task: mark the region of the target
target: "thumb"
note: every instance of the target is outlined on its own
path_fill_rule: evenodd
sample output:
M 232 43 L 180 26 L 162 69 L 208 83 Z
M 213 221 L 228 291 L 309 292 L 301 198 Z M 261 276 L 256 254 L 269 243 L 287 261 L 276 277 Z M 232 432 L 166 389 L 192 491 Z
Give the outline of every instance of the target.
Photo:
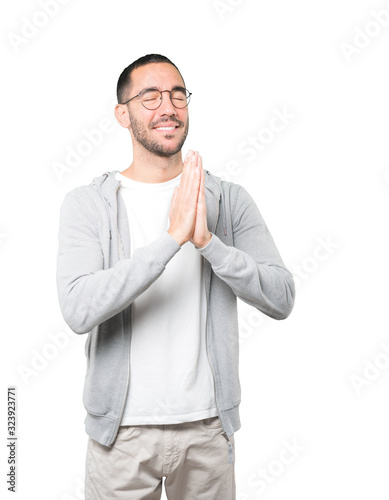
M 174 190 L 174 191 L 171 202 L 171 208 L 175 207 L 174 206 L 178 191 L 179 188 L 177 186 Z

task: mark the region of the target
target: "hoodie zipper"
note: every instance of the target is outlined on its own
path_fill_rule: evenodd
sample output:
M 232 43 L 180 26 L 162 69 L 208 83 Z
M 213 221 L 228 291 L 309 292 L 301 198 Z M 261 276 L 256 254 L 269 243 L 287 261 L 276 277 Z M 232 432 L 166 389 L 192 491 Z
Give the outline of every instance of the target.
M 208 332 L 207 324 L 208 314 L 208 307 L 209 309 L 208 298 L 207 288 L 205 285 L 206 299 L 207 304 L 206 321 L 206 326 L 205 330 L 206 330 L 205 340 L 207 356 L 210 367 L 212 372 L 214 384 L 214 397 L 217 410 L 220 420 L 220 414 L 219 409 L 217 404 L 216 391 L 216 379 L 212 365 L 210 361 L 208 350 L 207 334 Z M 232 444 L 224 428 L 222 423 L 221 423 L 223 431 L 222 434 L 227 441 L 228 447 L 228 463 L 233 463 L 233 451 Z M 216 218 L 212 231 L 215 234 L 217 224 L 218 216 Z M 204 281 L 205 279 L 205 265 L 203 269 Z M 218 200 L 215 195 L 216 203 Z
M 128 393 L 129 386 L 130 370 L 130 350 L 132 335 L 131 327 L 128 308 L 126 308 L 125 313 L 125 318 L 124 325 L 128 325 L 129 335 L 128 343 L 127 364 L 127 371 L 126 386 L 125 390 L 121 409 L 120 416 L 117 421 L 117 423 L 114 436 L 115 434 L 115 437 L 117 433 L 124 414 L 125 406 Z M 129 307 L 130 307 L 130 313 L 132 317 L 132 302 Z M 123 251 L 124 253 L 124 246 Z
M 128 390 L 129 385 L 130 365 L 130 355 L 131 335 L 131 331 L 130 322 L 128 319 L 128 307 L 125 311 L 125 319 L 124 324 L 127 324 L 130 330 L 129 336 L 128 347 L 127 370 L 126 387 L 124 392 L 124 396 L 120 412 L 120 416 L 117 420 L 117 423 L 113 435 L 116 439 L 117 432 L 123 417 Z M 109 202 L 102 193 L 101 184 L 99 184 L 99 189 L 104 202 L 107 213 L 109 224 L 111 224 L 110 210 L 107 206 L 111 207 Z M 109 231 L 110 239 L 112 239 L 111 227 L 109 225 Z M 130 304 L 130 309 L 132 313 L 132 304 Z M 123 256 L 124 254 L 124 247 L 123 249 Z
M 101 184 L 100 182 L 98 185 L 98 187 L 100 192 L 101 198 L 102 196 L 103 201 L 106 211 L 108 219 L 109 227 L 109 233 L 110 239 L 112 239 L 111 226 L 111 218 L 109 209 L 107 205 L 108 204 L 109 206 L 109 203 L 107 199 L 105 197 L 102 191 Z M 106 177 L 108 177 L 108 174 L 106 174 Z
M 125 319 L 124 324 L 127 324 L 130 331 L 129 334 L 128 349 L 127 366 L 127 370 L 126 387 L 124 392 L 124 396 L 120 413 L 120 417 L 118 417 L 116 427 L 114 432 L 114 436 L 116 437 L 119 427 L 123 417 L 128 390 L 129 385 L 130 365 L 130 355 L 131 335 L 131 331 L 130 322 L 128 316 L 128 309 L 126 309 L 125 314 Z M 130 307 L 132 311 L 132 304 L 130 304 Z

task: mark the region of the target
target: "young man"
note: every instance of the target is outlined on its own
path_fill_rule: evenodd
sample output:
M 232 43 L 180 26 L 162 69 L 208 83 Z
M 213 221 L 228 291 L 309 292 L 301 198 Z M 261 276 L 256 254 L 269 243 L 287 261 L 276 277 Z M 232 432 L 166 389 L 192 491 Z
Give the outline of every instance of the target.
M 238 371 L 239 353 L 237 297 L 271 317 L 280 320 L 289 316 L 294 304 L 295 290 L 292 275 L 286 268 L 254 201 L 241 185 L 224 181 L 203 168 L 201 155 L 190 150 L 183 163 L 181 152 L 189 127 L 188 107 L 190 94 L 177 67 L 164 56 L 153 54 L 140 58 L 123 71 L 118 82 L 115 115 L 120 125 L 130 131 L 133 149 L 133 163 L 123 172 L 112 170 L 94 178 L 91 184 L 73 189 L 66 196 L 61 207 L 57 275 L 59 303 L 65 320 L 74 332 L 88 335 L 85 346 L 87 365 L 83 399 L 86 410 L 85 428 L 89 437 L 86 464 L 85 490 L 87 500 L 107 499 L 160 499 L 163 479 L 168 500 L 235 500 L 235 433 L 240 427 L 239 407 L 241 395 Z

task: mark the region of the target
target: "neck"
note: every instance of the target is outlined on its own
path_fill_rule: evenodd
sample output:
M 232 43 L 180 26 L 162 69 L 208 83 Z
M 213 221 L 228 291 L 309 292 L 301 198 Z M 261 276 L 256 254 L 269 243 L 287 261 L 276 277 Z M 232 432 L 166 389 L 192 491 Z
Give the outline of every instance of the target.
M 180 151 L 173 155 L 168 157 L 159 156 L 143 148 L 140 151 L 138 148 L 134 147 L 133 161 L 128 168 L 121 172 L 121 174 L 133 180 L 149 183 L 155 183 L 166 182 L 174 178 L 182 172 L 183 168 L 182 153 Z

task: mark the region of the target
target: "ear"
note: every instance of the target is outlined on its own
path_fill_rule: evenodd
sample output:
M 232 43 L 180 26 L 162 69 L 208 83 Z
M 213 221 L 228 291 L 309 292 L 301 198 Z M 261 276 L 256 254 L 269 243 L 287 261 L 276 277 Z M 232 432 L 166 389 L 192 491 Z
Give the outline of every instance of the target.
M 117 120 L 120 125 L 125 128 L 130 128 L 131 126 L 128 109 L 127 109 L 126 105 L 121 104 L 117 104 L 115 107 L 114 113 Z

